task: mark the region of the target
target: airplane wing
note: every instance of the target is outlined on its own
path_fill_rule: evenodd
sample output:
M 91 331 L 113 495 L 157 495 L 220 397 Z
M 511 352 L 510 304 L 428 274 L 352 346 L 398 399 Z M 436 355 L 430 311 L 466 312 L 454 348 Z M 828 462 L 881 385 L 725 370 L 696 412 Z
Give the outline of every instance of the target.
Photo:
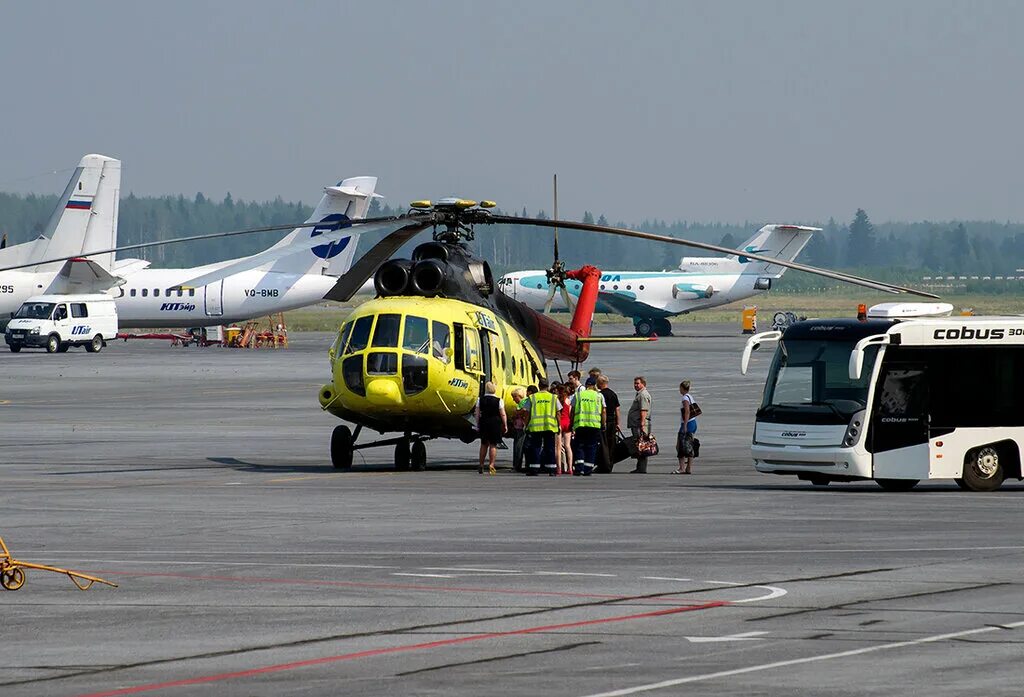
M 669 317 L 675 314 L 637 300 L 633 294 L 627 294 L 619 292 L 598 291 L 598 300 L 614 310 L 614 311 L 627 317 L 637 317 L 637 316 L 654 318 Z
M 268 263 L 299 253 L 308 253 L 310 249 L 334 242 L 350 236 L 355 232 L 364 233 L 393 228 L 396 222 L 392 220 L 385 222 L 372 224 L 360 225 L 357 230 L 347 227 L 325 232 L 314 237 L 302 236 L 298 237 L 290 244 L 274 247 L 224 266 L 219 267 L 209 272 L 182 282 L 174 287 L 195 288 L 204 286 L 240 272 L 258 268 Z
M 70 290 L 77 292 L 102 292 L 125 283 L 125 279 L 111 274 L 98 263 L 89 259 L 77 258 L 66 261 L 59 271 L 55 280 L 59 284 L 63 284 Z

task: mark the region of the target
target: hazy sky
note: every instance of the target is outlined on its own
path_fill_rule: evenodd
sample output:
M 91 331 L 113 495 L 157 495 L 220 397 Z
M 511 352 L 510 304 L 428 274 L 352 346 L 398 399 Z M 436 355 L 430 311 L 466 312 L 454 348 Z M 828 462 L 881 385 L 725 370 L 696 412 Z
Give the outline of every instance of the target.
M 376 174 L 390 203 L 449 194 L 494 199 L 506 209 L 550 209 L 551 173 L 559 174 L 561 213 L 578 218 L 585 208 L 633 223 L 645 217 L 697 220 L 797 222 L 850 217 L 861 206 L 875 219 L 1024 219 L 1024 3 L 970 2 L 559 2 L 366 2 L 47 2 L 3 2 L 0 43 L 4 95 L 0 104 L 0 190 L 59 192 L 68 174 L 32 175 L 73 166 L 88 151 L 124 160 L 123 190 L 139 194 L 204 193 L 211 197 L 317 199 L 321 187 L 349 175 Z

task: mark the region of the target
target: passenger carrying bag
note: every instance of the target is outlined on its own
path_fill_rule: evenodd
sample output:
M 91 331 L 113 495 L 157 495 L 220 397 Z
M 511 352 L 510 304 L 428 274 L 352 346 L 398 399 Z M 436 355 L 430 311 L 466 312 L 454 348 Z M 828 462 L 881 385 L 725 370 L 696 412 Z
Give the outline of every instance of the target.
M 629 440 L 621 432 L 617 430 L 614 443 L 609 444 L 610 461 L 613 465 L 632 457 Z
M 702 415 L 702 410 L 698 404 L 694 401 L 691 401 L 690 406 L 690 418 L 698 417 Z

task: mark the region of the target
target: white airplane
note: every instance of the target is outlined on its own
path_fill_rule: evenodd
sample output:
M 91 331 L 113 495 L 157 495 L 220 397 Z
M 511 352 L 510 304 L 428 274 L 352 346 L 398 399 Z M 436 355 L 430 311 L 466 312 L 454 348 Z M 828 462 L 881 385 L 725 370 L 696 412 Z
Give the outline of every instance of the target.
M 106 291 L 124 281 L 117 273 L 111 252 L 46 263 L 36 263 L 50 258 L 80 255 L 89 250 L 108 249 L 116 246 L 116 241 L 121 171 L 121 161 L 103 155 L 89 154 L 81 159 L 41 236 L 29 242 L 0 248 L 0 267 L 21 266 L 16 270 L 0 271 L 0 317 L 6 317 L 18 309 L 28 297 L 43 294 L 91 293 Z
M 753 296 L 770 289 L 773 281 L 781 277 L 786 268 L 737 255 L 723 257 L 683 257 L 678 271 L 648 272 L 603 271 L 596 311 L 619 314 L 633 319 L 636 333 L 641 336 L 671 334 L 670 317 L 725 304 Z M 552 311 L 567 311 L 566 299 L 572 300 L 579 295 L 581 284 L 575 281 L 566 282 L 567 299 L 556 293 L 552 299 L 547 277 L 542 269 L 505 274 L 497 285 L 507 295 L 528 305 L 535 310 L 544 310 L 549 303 Z M 743 251 L 792 262 L 820 228 L 792 225 L 766 225 L 742 246 Z
M 111 292 L 115 298 L 121 327 L 198 327 L 231 323 L 306 306 L 320 301 L 351 266 L 359 235 L 374 226 L 356 227 L 347 232 L 346 220 L 365 218 L 374 194 L 377 177 L 354 177 L 325 188 L 323 196 L 307 222 L 322 224 L 296 228 L 272 247 L 258 254 L 194 268 L 148 269 L 149 261 L 123 260 L 134 267 L 119 266 L 119 271 L 125 278 L 125 283 Z

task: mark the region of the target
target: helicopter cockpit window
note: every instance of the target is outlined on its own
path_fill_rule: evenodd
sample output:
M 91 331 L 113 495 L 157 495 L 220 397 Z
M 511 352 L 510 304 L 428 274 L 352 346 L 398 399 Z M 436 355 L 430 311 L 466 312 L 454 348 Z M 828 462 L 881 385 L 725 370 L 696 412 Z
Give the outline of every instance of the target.
M 428 353 L 430 344 L 429 325 L 427 318 L 410 315 L 405 318 L 405 325 L 403 337 L 403 348 L 418 353 Z
M 431 352 L 434 358 L 438 359 L 447 364 L 449 360 L 447 349 L 451 348 L 451 335 L 449 326 L 443 322 L 433 321 L 432 323 L 433 339 Z
M 368 343 L 373 320 L 373 316 L 364 316 L 355 320 L 352 327 L 348 344 L 345 353 L 351 353 L 365 349 Z
M 350 321 L 345 323 L 340 330 L 331 349 L 331 354 L 335 356 L 339 355 L 347 342 L 352 329 L 353 323 Z
M 402 357 L 402 373 L 403 387 L 406 395 L 413 395 L 421 392 L 426 389 L 428 381 L 428 365 L 427 358 L 415 355 L 405 354 Z
M 365 389 L 363 375 L 363 355 L 358 355 L 345 358 L 342 364 L 342 369 L 343 377 L 346 387 L 354 393 L 360 395 L 365 395 Z
M 367 375 L 395 375 L 398 371 L 398 354 L 393 352 L 370 352 L 367 356 L 367 360 L 366 369 Z
M 372 343 L 372 347 L 397 347 L 401 320 L 401 316 L 397 314 L 382 314 L 377 316 L 377 321 Z

